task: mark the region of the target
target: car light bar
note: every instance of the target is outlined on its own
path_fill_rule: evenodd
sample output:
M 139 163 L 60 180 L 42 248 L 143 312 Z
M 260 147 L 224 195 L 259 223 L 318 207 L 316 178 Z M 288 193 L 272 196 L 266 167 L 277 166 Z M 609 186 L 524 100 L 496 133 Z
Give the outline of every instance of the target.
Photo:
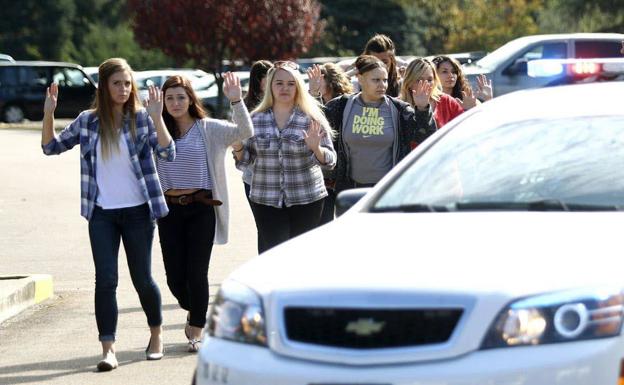
M 528 76 L 536 78 L 543 77 L 553 77 L 565 74 L 575 76 L 589 76 L 602 74 L 605 75 L 615 75 L 624 74 L 624 59 L 616 58 L 604 58 L 602 59 L 541 59 L 529 61 L 527 71 Z

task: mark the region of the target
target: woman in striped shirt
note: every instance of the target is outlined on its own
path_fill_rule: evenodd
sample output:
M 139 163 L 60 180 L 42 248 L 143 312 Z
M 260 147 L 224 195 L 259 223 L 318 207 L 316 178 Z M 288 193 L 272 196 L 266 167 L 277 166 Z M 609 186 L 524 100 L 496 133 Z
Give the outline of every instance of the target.
M 234 142 L 249 138 L 253 133 L 253 127 L 245 104 L 241 102 L 242 93 L 239 79 L 233 73 L 225 73 L 223 91 L 232 104 L 234 124 L 227 121 L 207 118 L 189 80 L 181 76 L 170 77 L 163 85 L 164 104 L 163 117 L 168 130 L 175 141 L 177 156 L 174 162 L 157 162 L 157 170 L 169 209 L 169 215 L 157 221 L 168 286 L 182 308 L 188 311 L 185 334 L 189 341 L 188 351 L 194 352 L 198 351 L 202 330 L 205 324 L 209 298 L 208 269 L 213 244 L 223 244 L 227 242 L 228 222 L 228 201 L 224 161 L 226 149 Z
M 327 195 L 321 167 L 334 168 L 336 161 L 336 153 L 332 144 L 332 131 L 317 101 L 307 92 L 297 65 L 290 61 L 275 62 L 273 68 L 269 70 L 267 77 L 268 92 L 265 92 L 262 102 L 252 113 L 255 135 L 244 143 L 233 146 L 239 168 L 251 167 L 252 175 L 249 197 L 259 231 L 264 243 L 263 252 L 283 242 L 318 226 L 323 206 L 323 200 Z

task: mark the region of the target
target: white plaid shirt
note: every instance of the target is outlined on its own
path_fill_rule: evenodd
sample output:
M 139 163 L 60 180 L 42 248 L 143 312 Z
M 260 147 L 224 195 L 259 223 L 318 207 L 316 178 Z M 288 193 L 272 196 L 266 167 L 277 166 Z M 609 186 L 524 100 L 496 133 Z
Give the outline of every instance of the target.
M 335 166 L 337 157 L 331 140 L 326 131 L 321 140 L 321 148 L 324 153 L 324 164 L 322 165 L 304 141 L 303 130 L 307 131 L 310 127 L 311 119 L 296 107 L 282 131 L 277 126 L 272 109 L 256 113 L 252 117 L 255 135 L 244 142 L 244 147 L 242 159 L 236 163 L 240 170 L 249 167 L 252 173 L 250 196 L 250 200 L 256 203 L 281 208 L 312 203 L 327 196 L 321 167 L 331 169 Z

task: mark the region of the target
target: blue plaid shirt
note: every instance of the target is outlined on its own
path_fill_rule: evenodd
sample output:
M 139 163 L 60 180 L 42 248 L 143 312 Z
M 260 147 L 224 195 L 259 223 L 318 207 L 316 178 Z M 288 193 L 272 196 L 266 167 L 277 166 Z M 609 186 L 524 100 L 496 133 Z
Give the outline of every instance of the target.
M 142 189 L 143 195 L 149 206 L 152 220 L 167 216 L 168 211 L 154 163 L 153 152 L 155 148 L 158 157 L 171 161 L 175 158 L 175 146 L 173 141 L 165 148 L 159 146 L 155 127 L 147 112 L 143 109 L 136 112 L 136 140 L 132 139 L 128 118 L 124 119 L 122 132 L 128 146 L 135 175 Z M 76 144 L 80 144 L 81 176 L 81 215 L 89 221 L 92 216 L 98 192 L 96 180 L 96 170 L 97 142 L 99 138 L 99 128 L 97 114 L 93 111 L 84 111 L 57 136 L 42 148 L 45 155 L 56 155 L 73 148 Z

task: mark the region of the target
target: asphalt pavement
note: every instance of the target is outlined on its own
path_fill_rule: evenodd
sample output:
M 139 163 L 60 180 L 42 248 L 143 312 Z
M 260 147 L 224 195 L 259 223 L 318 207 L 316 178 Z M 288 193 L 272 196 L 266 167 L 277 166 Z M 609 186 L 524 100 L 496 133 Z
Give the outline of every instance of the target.
M 120 368 L 108 373 L 97 373 L 94 368 L 101 354 L 94 314 L 94 270 L 89 244 L 86 220 L 80 216 L 79 183 L 79 152 L 78 147 L 59 156 L 44 157 L 40 147 L 40 131 L 27 128 L 39 127 L 40 122 L 15 129 L 0 127 L 0 260 L 0 276 L 39 274 L 52 275 L 54 290 L 53 298 L 33 306 L 0 324 L 0 384 L 60 384 L 64 385 L 105 384 L 190 384 L 197 356 L 186 352 L 184 332 L 185 312 L 181 310 L 167 288 L 157 232 L 153 244 L 153 274 L 162 292 L 163 304 L 165 357 L 160 361 L 146 361 L 144 352 L 149 336 L 145 316 L 130 280 L 124 253 L 120 250 L 118 299 L 119 311 L 118 333 L 116 346 Z M 228 155 L 226 163 L 231 203 L 230 244 L 213 248 L 209 277 L 211 296 L 215 295 L 219 285 L 230 272 L 256 254 L 256 234 L 252 216 L 245 198 L 241 178 Z

